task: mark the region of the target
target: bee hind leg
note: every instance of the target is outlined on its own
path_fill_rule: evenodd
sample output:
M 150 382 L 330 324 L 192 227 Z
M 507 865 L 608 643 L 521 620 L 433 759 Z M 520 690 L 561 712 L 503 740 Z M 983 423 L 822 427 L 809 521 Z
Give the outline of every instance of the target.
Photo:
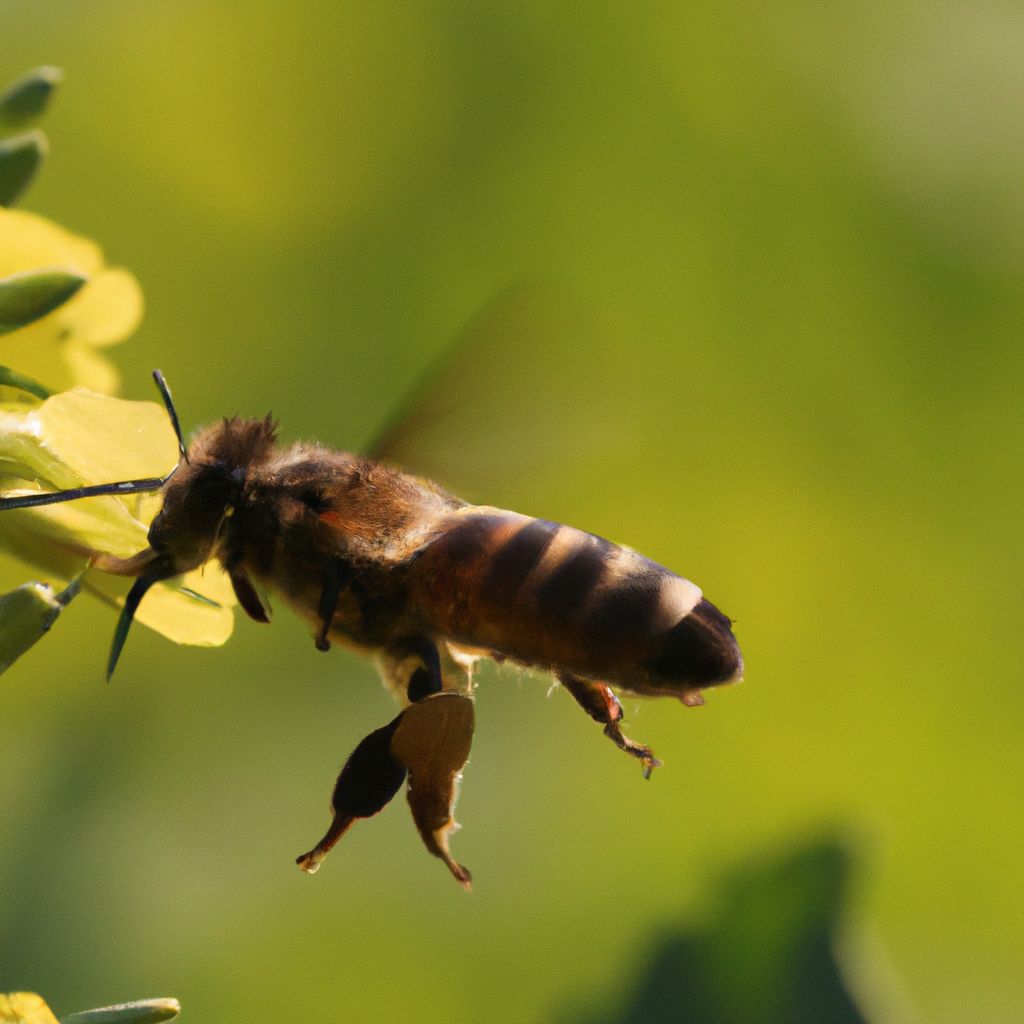
M 409 636 L 393 642 L 376 653 L 375 662 L 382 681 L 401 704 L 415 703 L 446 688 L 440 653 L 435 641 L 426 636 Z
M 604 726 L 604 732 L 620 749 L 642 761 L 644 778 L 649 778 L 654 768 L 661 766 L 661 762 L 656 758 L 650 748 L 628 738 L 622 733 L 620 725 L 623 715 L 621 704 L 610 688 L 605 684 L 582 679 L 572 675 L 563 673 L 558 675 L 558 680 L 591 718 Z
M 391 754 L 409 770 L 407 797 L 414 822 L 428 851 L 443 861 L 455 879 L 467 890 L 471 888 L 471 873 L 453 858 L 449 849 L 449 837 L 458 827 L 453 817 L 461 774 L 469 756 L 474 727 L 474 711 L 472 697 L 448 690 L 427 695 L 404 710 L 390 746 Z
M 401 720 L 401 714 L 387 725 L 371 733 L 360 742 L 347 760 L 338 778 L 332 797 L 333 820 L 326 834 L 313 849 L 297 858 L 296 862 L 304 872 L 315 873 L 323 860 L 356 820 L 373 816 L 386 806 L 405 782 L 407 770 L 391 751 L 391 742 Z
M 402 714 L 390 746 L 391 753 L 409 770 L 407 798 L 415 825 L 428 851 L 443 861 L 455 879 L 468 891 L 471 887 L 471 875 L 468 869 L 453 858 L 449 848 L 449 837 L 458 827 L 453 815 L 463 768 L 468 758 L 474 727 L 473 700 L 467 693 L 445 688 L 445 670 L 438 645 L 428 636 L 411 636 L 390 644 L 382 662 L 391 668 L 389 684 L 411 703 Z M 450 671 L 458 666 L 446 657 L 444 663 Z

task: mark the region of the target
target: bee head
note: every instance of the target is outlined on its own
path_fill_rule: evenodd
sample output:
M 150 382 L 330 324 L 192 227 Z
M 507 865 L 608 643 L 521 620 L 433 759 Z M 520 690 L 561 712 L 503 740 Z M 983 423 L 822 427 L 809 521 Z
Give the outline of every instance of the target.
M 261 420 L 226 419 L 201 431 L 190 445 L 187 457 L 164 487 L 162 507 L 150 526 L 149 537 L 150 546 L 172 565 L 176 574 L 188 571 L 204 563 L 213 556 L 223 524 L 240 502 L 248 476 L 254 467 L 266 461 L 273 451 L 276 440 L 276 426 L 269 416 Z

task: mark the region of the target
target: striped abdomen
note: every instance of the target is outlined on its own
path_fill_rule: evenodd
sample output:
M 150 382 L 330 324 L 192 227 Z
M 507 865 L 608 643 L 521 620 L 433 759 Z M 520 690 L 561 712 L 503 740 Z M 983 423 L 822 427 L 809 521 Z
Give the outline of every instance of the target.
M 439 634 L 470 647 L 486 649 L 530 665 L 599 680 L 640 694 L 676 694 L 738 678 L 743 665 L 728 619 L 703 597 L 697 586 L 627 548 L 564 525 L 487 507 L 467 507 L 449 516 L 440 535 L 424 549 L 411 567 L 410 595 L 417 612 Z

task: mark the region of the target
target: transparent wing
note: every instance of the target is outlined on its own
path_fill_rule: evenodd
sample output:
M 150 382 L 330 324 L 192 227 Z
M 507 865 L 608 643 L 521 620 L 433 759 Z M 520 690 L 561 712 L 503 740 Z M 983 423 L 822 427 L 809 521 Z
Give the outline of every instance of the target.
M 527 281 L 503 290 L 479 311 L 408 392 L 364 453 L 432 478 L 469 500 L 503 503 L 505 495 L 517 493 L 513 481 L 553 474 L 568 460 L 578 460 L 594 449 L 605 405 L 594 392 L 604 382 L 592 324 L 572 296 L 544 284 Z

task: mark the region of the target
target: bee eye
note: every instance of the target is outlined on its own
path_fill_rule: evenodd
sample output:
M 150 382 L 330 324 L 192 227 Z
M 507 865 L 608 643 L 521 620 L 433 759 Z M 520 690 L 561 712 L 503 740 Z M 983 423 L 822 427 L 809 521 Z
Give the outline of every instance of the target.
M 322 492 L 315 488 L 306 488 L 298 494 L 299 500 L 314 512 L 319 514 L 329 509 L 330 503 Z

